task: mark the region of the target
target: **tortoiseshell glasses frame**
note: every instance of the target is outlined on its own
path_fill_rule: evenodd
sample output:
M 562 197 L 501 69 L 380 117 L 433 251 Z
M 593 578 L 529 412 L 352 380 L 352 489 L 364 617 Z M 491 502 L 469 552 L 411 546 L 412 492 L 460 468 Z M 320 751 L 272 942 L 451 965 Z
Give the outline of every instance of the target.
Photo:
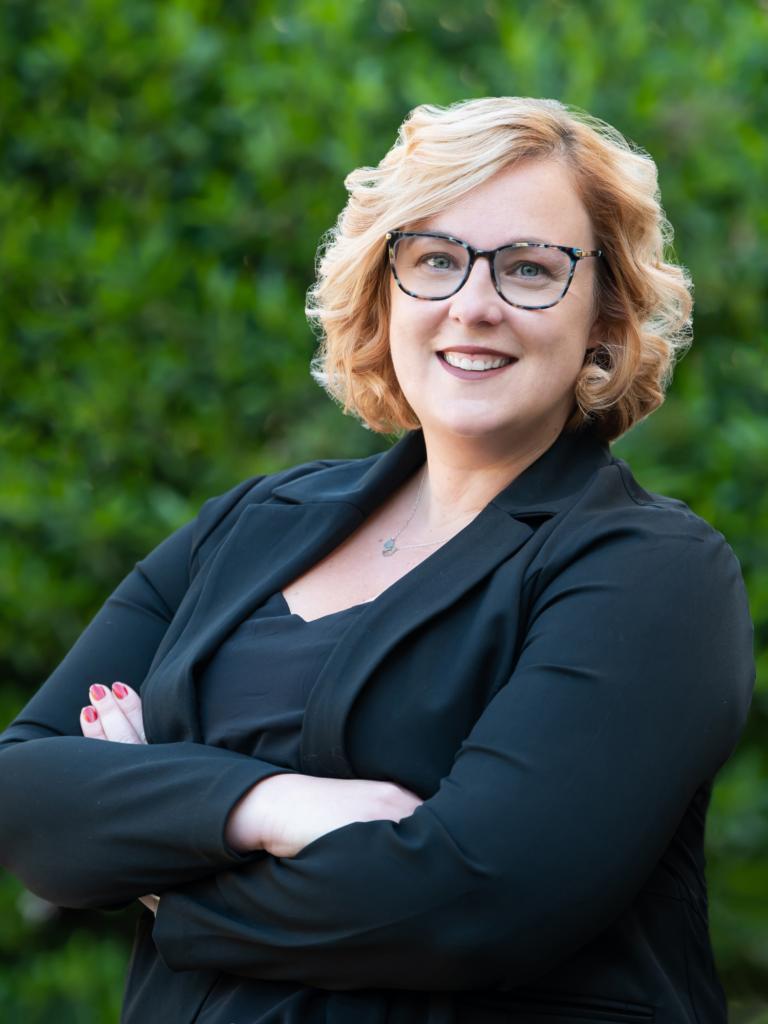
M 400 289 L 410 296 L 428 301 L 441 301 L 457 293 L 466 282 L 477 259 L 484 258 L 488 260 L 492 282 L 497 292 L 503 300 L 513 307 L 524 309 L 547 309 L 555 305 L 564 298 L 572 281 L 576 266 L 580 260 L 588 258 L 600 258 L 604 253 L 600 250 L 586 250 L 581 248 L 534 242 L 517 242 L 504 245 L 492 250 L 478 249 L 455 237 L 428 232 L 410 232 L 393 230 L 386 233 L 390 265 L 394 277 Z M 496 261 L 499 254 L 513 249 L 545 249 L 556 250 L 565 254 L 570 259 L 570 269 L 561 291 L 553 301 L 538 305 L 526 304 L 512 301 L 502 292 L 496 272 Z M 421 295 L 406 288 L 398 275 L 396 263 L 397 243 L 402 239 L 419 237 L 432 238 L 445 241 L 462 247 L 468 253 L 468 261 L 461 282 L 450 291 L 438 296 Z

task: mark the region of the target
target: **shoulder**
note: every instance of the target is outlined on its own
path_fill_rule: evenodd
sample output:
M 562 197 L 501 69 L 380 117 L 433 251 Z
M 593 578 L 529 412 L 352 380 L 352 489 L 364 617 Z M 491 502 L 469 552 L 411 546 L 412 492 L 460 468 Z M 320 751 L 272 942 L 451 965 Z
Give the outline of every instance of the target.
M 628 540 L 647 542 L 652 536 L 662 545 L 668 544 L 672 546 L 692 540 L 711 543 L 717 546 L 725 543 L 724 537 L 702 518 L 694 513 L 683 501 L 648 491 L 641 486 L 624 460 L 613 458 L 610 464 L 596 473 L 589 485 L 568 510 L 562 524 L 568 523 L 569 532 L 599 535 L 625 532 Z
M 575 608 L 591 608 L 594 635 L 624 657 L 652 665 L 664 658 L 680 667 L 681 680 L 692 681 L 684 663 L 709 666 L 697 685 L 715 696 L 727 690 L 738 697 L 738 708 L 746 707 L 754 680 L 753 633 L 748 600 L 739 562 L 724 536 L 682 502 L 643 490 L 624 461 L 614 459 L 594 475 L 586 487 L 550 522 L 548 532 L 531 565 L 530 604 L 531 622 L 541 613 L 560 606 L 564 628 L 570 630 Z
M 587 487 L 555 517 L 550 534 L 540 551 L 538 562 L 550 579 L 565 567 L 581 566 L 585 574 L 597 571 L 635 575 L 639 591 L 650 593 L 672 577 L 688 588 L 704 586 L 722 589 L 723 594 L 738 594 L 740 603 L 746 603 L 744 586 L 738 560 L 723 535 L 681 501 L 647 491 L 639 484 L 625 461 L 615 458 L 594 475 Z
M 191 548 L 190 565 L 193 575 L 209 554 L 233 528 L 244 511 L 250 505 L 283 500 L 282 496 L 275 496 L 276 491 L 300 480 L 311 484 L 311 480 L 323 471 L 347 465 L 352 471 L 359 466 L 362 473 L 371 460 L 329 460 L 312 461 L 275 473 L 256 476 L 248 479 L 221 495 L 213 497 L 203 504 L 195 522 Z

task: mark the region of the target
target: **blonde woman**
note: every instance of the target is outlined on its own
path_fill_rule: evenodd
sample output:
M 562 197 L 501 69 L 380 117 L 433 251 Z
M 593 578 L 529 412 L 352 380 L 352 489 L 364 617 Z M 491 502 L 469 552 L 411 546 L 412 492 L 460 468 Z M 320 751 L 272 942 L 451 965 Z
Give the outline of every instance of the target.
M 349 203 L 324 249 L 310 311 L 324 332 L 315 372 L 335 399 L 374 430 L 405 432 L 387 454 L 358 462 L 319 462 L 246 482 L 204 506 L 199 516 L 141 562 L 100 611 L 66 659 L 0 740 L 1 861 L 44 899 L 75 908 L 145 902 L 125 994 L 123 1024 L 571 1024 L 578 1022 L 726 1023 L 708 938 L 702 831 L 711 784 L 742 731 L 753 681 L 750 619 L 739 567 L 724 539 L 679 502 L 644 491 L 608 444 L 660 405 L 673 361 L 688 339 L 690 304 L 687 277 L 664 253 L 669 230 L 659 203 L 655 165 L 608 126 L 551 101 L 499 98 L 414 110 L 382 164 L 349 175 Z

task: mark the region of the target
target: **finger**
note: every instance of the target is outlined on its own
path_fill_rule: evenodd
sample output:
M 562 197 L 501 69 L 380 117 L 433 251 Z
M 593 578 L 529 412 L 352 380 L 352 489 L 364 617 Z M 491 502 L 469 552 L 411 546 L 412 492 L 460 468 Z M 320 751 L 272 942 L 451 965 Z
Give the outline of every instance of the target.
M 96 709 L 107 740 L 122 743 L 139 744 L 141 740 L 131 724 L 123 713 L 111 691 L 103 686 L 96 684 L 91 687 L 89 693 L 92 706 Z
M 107 739 L 95 708 L 90 705 L 82 709 L 80 717 L 80 723 L 82 732 L 85 737 L 103 740 Z
M 142 705 L 140 697 L 132 688 L 120 682 L 112 684 L 112 693 L 119 703 L 120 709 L 128 720 L 142 743 L 147 744 L 143 722 Z

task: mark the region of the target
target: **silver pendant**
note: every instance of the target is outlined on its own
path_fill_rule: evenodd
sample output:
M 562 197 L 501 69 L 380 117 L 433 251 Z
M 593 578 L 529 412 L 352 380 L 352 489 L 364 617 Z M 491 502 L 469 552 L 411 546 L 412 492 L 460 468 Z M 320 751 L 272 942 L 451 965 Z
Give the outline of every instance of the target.
M 396 550 L 395 546 L 394 537 L 385 542 L 382 552 L 383 557 L 390 556 L 394 554 Z

